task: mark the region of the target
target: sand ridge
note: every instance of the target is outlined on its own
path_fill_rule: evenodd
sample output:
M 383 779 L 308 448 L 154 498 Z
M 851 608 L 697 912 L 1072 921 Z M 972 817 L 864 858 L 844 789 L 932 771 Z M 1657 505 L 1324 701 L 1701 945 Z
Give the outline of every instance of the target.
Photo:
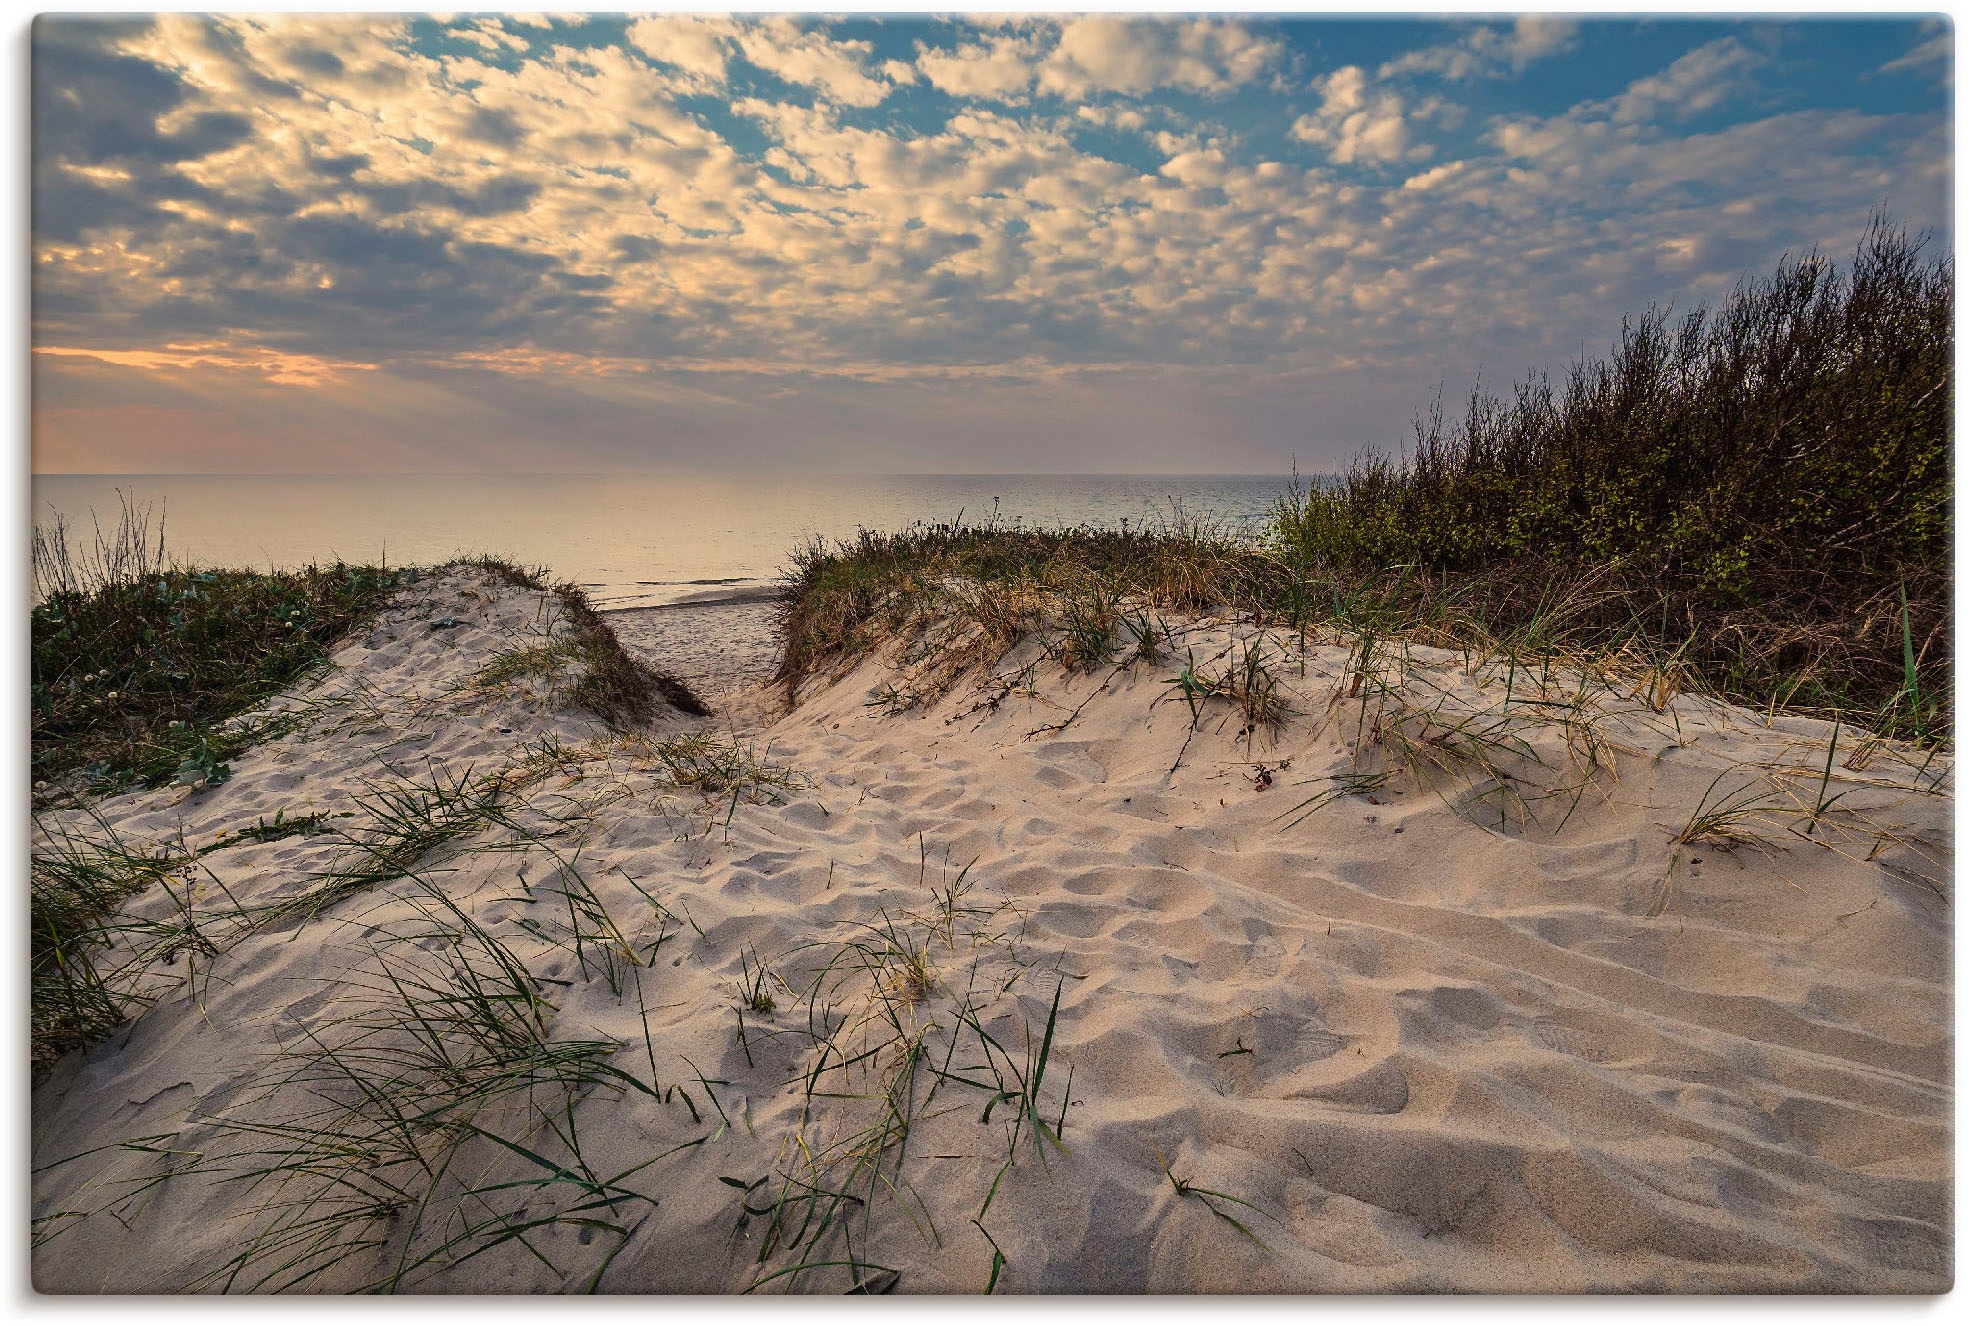
M 135 794 L 100 807 L 123 837 L 199 841 L 290 807 L 352 812 L 344 833 L 222 848 L 199 858 L 215 917 L 296 897 L 346 861 L 381 788 L 465 772 L 505 779 L 504 810 L 388 879 L 272 928 L 233 924 L 223 950 L 105 1045 L 65 1060 L 35 1092 L 36 1285 L 48 1291 L 175 1289 L 200 1284 L 283 1215 L 241 1184 L 118 1143 L 169 1137 L 171 1152 L 222 1158 L 251 1124 L 295 1117 L 294 1054 L 382 1007 L 376 972 L 432 970 L 465 945 L 452 906 L 525 964 L 551 1041 L 612 1047 L 603 1060 L 637 1081 L 585 1084 L 571 1109 L 501 1099 L 474 1120 L 415 1220 L 381 1215 L 366 1245 L 295 1288 L 355 1288 L 412 1263 L 400 1286 L 439 1291 L 1129 1291 L 1939 1291 L 1951 1284 L 1951 773 L 1942 763 L 1840 736 L 1836 810 L 1811 817 L 1833 728 L 1679 696 L 1657 710 L 1618 686 L 1540 686 L 1418 647 L 1367 668 L 1347 641 L 1294 642 L 1230 621 L 1175 622 L 1165 658 L 1066 675 L 1033 640 L 941 698 L 892 713 L 908 662 L 886 654 L 809 686 L 789 712 L 739 707 L 745 727 L 672 715 L 625 739 L 568 707 L 563 687 L 471 685 L 489 658 L 556 630 L 546 598 L 461 572 L 421 586 L 304 694 L 320 720 L 241 759 L 223 787 Z M 1245 659 L 1255 636 L 1290 718 L 1274 729 L 1218 695 L 1192 710 L 1171 678 Z M 1760 809 L 1685 843 L 1691 817 L 1742 782 Z M 678 785 L 691 757 L 752 772 L 751 782 Z

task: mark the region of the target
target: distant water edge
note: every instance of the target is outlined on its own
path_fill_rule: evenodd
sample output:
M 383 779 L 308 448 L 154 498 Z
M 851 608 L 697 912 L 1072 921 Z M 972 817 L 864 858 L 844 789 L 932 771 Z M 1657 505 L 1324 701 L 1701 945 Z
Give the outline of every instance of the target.
M 496 553 L 580 582 L 603 607 L 646 606 L 742 593 L 774 582 L 794 549 L 816 538 L 847 539 L 861 529 L 892 531 L 920 523 L 1002 524 L 1028 527 L 1153 525 L 1178 516 L 1250 533 L 1265 521 L 1289 482 L 1288 476 L 838 476 L 821 478 L 678 476 L 400 476 L 36 475 L 33 484 L 36 525 L 46 525 L 57 511 L 87 539 L 96 519 L 110 527 L 124 495 L 163 516 L 167 548 L 177 559 L 205 566 L 293 566 L 332 561 L 430 563 L 462 553 Z

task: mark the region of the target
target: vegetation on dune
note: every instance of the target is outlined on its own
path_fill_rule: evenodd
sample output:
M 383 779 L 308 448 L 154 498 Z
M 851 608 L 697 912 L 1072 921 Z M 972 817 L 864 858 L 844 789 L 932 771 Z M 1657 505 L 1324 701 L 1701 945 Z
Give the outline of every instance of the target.
M 35 532 L 32 555 L 37 601 L 32 611 L 31 730 L 33 777 L 53 781 L 81 771 L 86 787 L 109 790 L 137 780 L 166 783 L 184 771 L 188 780 L 221 781 L 225 760 L 264 733 L 220 725 L 264 701 L 325 660 L 335 643 L 378 610 L 406 572 L 342 564 L 291 571 L 199 570 L 172 564 L 165 553 L 163 520 L 126 501 L 117 527 L 83 547 L 61 521 Z
M 1846 272 L 1814 255 L 1742 284 L 1718 312 L 1699 308 L 1673 326 L 1658 308 L 1626 326 L 1612 358 L 1575 363 L 1561 392 L 1541 376 L 1519 385 L 1509 405 L 1478 392 L 1454 429 L 1438 407 L 1417 422 L 1415 450 L 1401 462 L 1366 453 L 1333 482 L 1291 485 L 1261 539 L 1238 539 L 1176 516 L 1159 530 L 1035 530 L 937 525 L 799 549 L 786 576 L 779 681 L 790 688 L 899 634 L 940 629 L 944 680 L 1036 629 L 1054 633 L 1068 667 L 1103 658 L 1131 604 L 1184 611 L 1223 608 L 1300 632 L 1320 627 L 1526 656 L 1590 655 L 1761 708 L 1841 714 L 1880 733 L 1933 745 L 1952 736 L 1952 260 L 1923 257 L 1919 242 L 1876 222 Z
M 1611 358 L 1574 363 L 1562 391 L 1541 375 L 1518 384 L 1510 403 L 1477 392 L 1458 426 L 1447 428 L 1439 405 L 1415 426 L 1415 448 L 1403 464 L 1369 454 L 1333 485 L 1294 490 L 1280 509 L 1274 547 L 1292 565 L 1364 574 L 1395 565 L 1463 587 L 1487 603 L 1569 578 L 1591 589 L 1574 625 L 1603 643 L 1630 626 L 1655 647 L 1671 649 L 1718 692 L 1758 703 L 1860 713 L 1897 735 L 1928 739 L 1946 730 L 1951 656 L 1953 266 L 1950 258 L 1922 259 L 1920 243 L 1875 221 L 1847 272 L 1816 255 L 1780 264 L 1769 278 L 1743 282 L 1717 312 L 1700 307 L 1673 326 L 1660 308 L 1627 325 Z
M 576 702 L 607 721 L 622 727 L 645 724 L 654 716 L 658 698 L 689 716 L 707 716 L 710 710 L 682 680 L 647 667 L 630 656 L 578 586 L 565 582 L 554 587 L 574 627 L 574 642 L 586 670 L 572 695 Z
M 884 639 L 950 618 L 961 637 L 952 659 L 963 664 L 1003 650 L 1037 628 L 1064 626 L 1057 656 L 1069 668 L 1099 667 L 1124 634 L 1144 658 L 1154 655 L 1153 630 L 1144 617 L 1121 606 L 1128 600 L 1177 611 L 1204 611 L 1217 606 L 1248 607 L 1270 599 L 1274 565 L 1234 540 L 1179 513 L 1158 528 L 1023 529 L 1000 526 L 918 525 L 897 533 L 860 532 L 852 541 L 811 543 L 795 551 L 785 582 L 779 625 L 783 651 L 775 679 L 790 689 L 832 664 L 856 658 Z
M 1765 596 L 1774 577 L 1804 566 L 1821 575 L 1939 567 L 1949 548 L 1953 264 L 1944 257 L 1922 262 L 1919 243 L 1875 224 L 1846 272 L 1817 256 L 1782 262 L 1769 278 L 1744 281 L 1718 312 L 1699 307 L 1674 325 L 1659 307 L 1625 326 L 1611 359 L 1575 362 L 1561 391 L 1541 374 L 1518 384 L 1509 404 L 1477 392 L 1457 430 L 1447 430 L 1439 406 L 1417 425 L 1414 452 L 1405 465 L 1370 456 L 1357 462 L 1339 484 L 1305 494 L 1280 528 L 1280 539 L 1299 558 L 1469 571 L 1525 554 L 1575 556 L 1597 563 L 1625 561 L 1741 599 Z
M 379 612 L 398 588 L 431 573 L 341 564 L 290 571 L 205 570 L 175 565 L 166 556 L 162 520 L 126 500 L 117 525 L 84 546 L 61 521 L 36 531 L 33 547 L 36 600 L 32 621 L 32 763 L 37 811 L 82 792 L 108 793 L 139 783 L 211 786 L 231 777 L 228 761 L 250 745 L 290 730 L 298 717 L 241 718 L 327 660 L 340 641 Z M 36 1068 L 110 1033 L 146 1000 L 125 978 L 157 959 L 216 952 L 187 901 L 203 877 L 196 853 L 184 845 L 129 847 L 85 804 L 83 827 L 39 815 L 31 873 L 32 1046 Z M 545 662 L 579 665 L 570 698 L 612 724 L 646 724 L 661 697 L 689 714 L 706 712 L 687 687 L 632 660 L 580 591 L 497 558 L 459 560 L 517 586 L 553 593 L 570 629 L 542 646 L 494 661 L 514 676 Z M 435 773 L 430 789 L 358 799 L 367 827 L 341 833 L 375 860 L 339 868 L 289 908 L 302 915 L 389 877 L 443 843 L 496 818 L 504 788 L 492 781 L 444 786 Z M 238 829 L 229 841 L 263 841 L 323 830 L 320 813 L 284 820 Z M 162 885 L 171 895 L 166 921 L 135 918 L 123 909 L 130 898 Z
M 397 588 L 433 571 L 344 564 L 262 572 L 195 568 L 172 563 L 165 550 L 163 520 L 126 499 L 117 525 L 84 545 L 60 519 L 35 531 L 32 558 L 36 597 L 32 618 L 32 771 L 37 782 L 78 782 L 82 790 L 109 791 L 137 783 L 218 783 L 228 775 L 227 760 L 254 742 L 278 734 L 278 725 L 231 723 L 324 662 L 339 642 L 377 613 Z M 692 715 L 707 711 L 685 684 L 632 660 L 577 585 L 547 583 L 542 574 L 490 556 L 451 562 L 478 568 L 519 587 L 554 592 L 572 633 L 541 648 L 583 669 L 570 698 L 613 725 L 632 726 L 649 722 L 659 698 Z

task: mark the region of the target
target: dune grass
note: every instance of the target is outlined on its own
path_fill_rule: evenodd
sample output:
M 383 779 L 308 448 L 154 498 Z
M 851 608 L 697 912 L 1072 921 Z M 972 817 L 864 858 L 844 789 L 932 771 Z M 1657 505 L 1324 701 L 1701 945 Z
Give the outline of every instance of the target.
M 175 1134 L 131 1139 L 104 1150 L 109 1161 L 85 1204 L 43 1221 L 35 1236 L 42 1241 L 97 1211 L 126 1211 L 167 1180 L 200 1179 L 239 1191 L 252 1221 L 249 1235 L 185 1289 L 260 1292 L 313 1288 L 386 1291 L 410 1287 L 429 1275 L 515 1242 L 542 1256 L 530 1237 L 559 1225 L 612 1235 L 618 1249 L 656 1200 L 630 1185 L 635 1174 L 662 1156 L 613 1175 L 598 1174 L 583 1160 L 576 1118 L 579 1103 L 598 1087 L 653 1094 L 653 1088 L 608 1061 L 621 1047 L 612 1041 L 555 1037 L 545 987 L 512 949 L 436 888 L 414 886 L 399 897 L 414 908 L 414 919 L 374 932 L 322 1013 L 295 1026 L 249 1089 L 221 1113 L 192 1116 Z M 517 1177 L 494 1183 L 466 1176 L 491 1158 L 518 1160 Z M 113 1177 L 118 1155 L 140 1162 Z
M 37 849 L 30 862 L 31 1061 L 37 1072 L 69 1050 L 102 1039 L 142 1005 L 144 999 L 121 979 L 135 941 L 138 964 L 148 959 L 156 945 L 139 942 L 156 938 L 168 927 L 118 914 L 126 900 L 172 878 L 190 862 L 189 854 L 130 845 L 100 820 L 80 828 L 52 822 L 37 825 Z
M 578 670 L 567 697 L 614 726 L 646 725 L 662 700 L 694 716 L 708 711 L 684 683 L 640 664 L 628 655 L 578 585 L 549 583 L 542 573 L 490 556 L 462 557 L 435 569 L 336 564 L 265 572 L 191 567 L 172 560 L 165 545 L 165 520 L 152 508 L 125 497 L 114 525 L 81 534 L 60 517 L 34 531 L 31 699 L 32 770 L 39 801 L 67 792 L 102 793 L 176 781 L 202 788 L 226 781 L 231 757 L 290 728 L 294 714 L 251 723 L 239 719 L 325 662 L 340 642 L 375 616 L 398 589 L 454 567 L 474 567 L 518 587 L 553 593 L 568 631 L 534 648 L 495 658 L 482 682 L 494 686 L 571 663 Z
M 1694 688 L 1762 710 L 1834 716 L 1883 736 L 1942 746 L 1952 739 L 1952 262 L 1877 222 L 1845 271 L 1813 254 L 1742 285 L 1719 310 L 1697 309 L 1673 326 L 1658 308 L 1625 325 L 1611 359 L 1578 361 L 1561 392 L 1534 376 L 1507 405 L 1478 392 L 1454 429 L 1437 407 L 1417 422 L 1415 448 L 1400 462 L 1367 453 L 1334 480 L 1290 485 L 1260 536 L 1239 539 L 1174 513 L 1158 527 L 1124 529 L 927 525 L 798 549 L 785 576 L 779 680 L 793 695 L 808 677 L 838 671 L 891 640 L 915 639 L 908 676 L 883 707 L 905 712 L 939 696 L 963 673 L 1037 631 L 1069 670 L 1109 661 L 1131 611 L 1228 612 L 1300 635 L 1328 629 L 1353 642 L 1367 671 L 1377 644 L 1395 637 L 1521 661 L 1559 657 L 1607 661 L 1645 680 L 1657 702 Z M 1206 685 L 1191 671 L 1191 695 L 1218 695 L 1223 678 Z
M 114 528 L 94 530 L 87 543 L 59 519 L 35 531 L 31 557 L 37 598 L 31 617 L 31 765 L 36 782 L 74 781 L 87 790 L 111 791 L 136 782 L 160 784 L 176 778 L 223 781 L 226 760 L 270 731 L 229 723 L 324 662 L 337 642 L 379 610 L 407 572 L 343 564 L 279 572 L 195 569 L 172 563 L 165 550 L 163 518 L 126 498 Z
M 580 586 L 568 581 L 550 582 L 545 568 L 526 568 L 502 558 L 481 555 L 449 564 L 476 566 L 518 588 L 553 593 L 571 632 L 565 636 L 505 652 L 490 660 L 476 681 L 493 688 L 531 677 L 552 677 L 567 663 L 579 664 L 581 671 L 568 697 L 611 725 L 624 728 L 646 725 L 654 716 L 659 699 L 689 716 L 706 716 L 711 711 L 684 681 L 642 664 L 627 653 Z
M 686 732 L 655 740 L 630 744 L 630 750 L 655 762 L 675 787 L 693 790 L 712 800 L 728 798 L 748 804 L 781 803 L 787 793 L 810 782 L 805 774 L 771 760 L 769 748 L 761 753 L 751 744 L 705 732 Z
M 262 572 L 200 569 L 174 564 L 166 550 L 163 519 L 126 497 L 114 525 L 81 536 L 60 519 L 35 531 L 31 557 L 37 597 L 32 620 L 32 762 L 37 813 L 61 805 L 81 819 L 38 818 L 31 867 L 33 1061 L 38 1070 L 67 1050 L 100 1040 L 141 1007 L 145 996 L 129 982 L 156 953 L 199 948 L 194 938 L 123 913 L 124 904 L 192 863 L 198 853 L 130 849 L 92 815 L 85 797 L 176 782 L 196 791 L 226 783 L 238 753 L 307 722 L 306 707 L 256 720 L 252 711 L 326 663 L 338 643 L 376 615 L 399 589 L 453 567 L 473 567 L 516 586 L 551 594 L 563 630 L 535 647 L 495 658 L 480 681 L 497 685 L 568 664 L 569 698 L 617 727 L 647 723 L 661 700 L 700 715 L 705 709 L 687 687 L 632 660 L 576 585 L 550 585 L 542 574 L 493 557 L 461 558 L 435 569 L 350 566 Z M 317 813 L 238 828 L 226 843 L 335 831 L 349 844 L 334 870 L 302 895 L 249 920 L 255 925 L 294 920 L 404 873 L 451 841 L 503 820 L 511 789 L 499 780 L 432 773 L 426 779 L 372 787 L 358 800 L 359 826 L 331 826 Z
M 755 1002 L 752 1034 L 788 1038 L 802 1047 L 795 1083 L 804 1100 L 799 1124 L 777 1167 L 757 1179 L 721 1178 L 741 1193 L 736 1232 L 757 1237 L 750 1291 L 814 1289 L 831 1281 L 849 1293 L 888 1293 L 898 1286 L 902 1272 L 881 1260 L 882 1215 L 896 1217 L 930 1247 L 947 1246 L 919 1189 L 910 1150 L 921 1127 L 940 1116 L 968 1117 L 990 1150 L 1003 1154 L 970 1222 L 992 1253 L 985 1293 L 994 1291 L 1010 1263 L 984 1223 L 1021 1158 L 1046 1168 L 1049 1156 L 1062 1155 L 1073 1073 L 1061 1084 L 1055 1040 L 1066 976 L 1052 973 L 1049 993 L 1015 947 L 1020 918 L 1006 901 L 983 901 L 968 866 L 931 875 L 926 841 L 920 855 L 921 906 L 878 915 L 784 955 L 778 971 L 814 963 L 797 988 L 774 976 L 793 1001 L 782 1027 L 758 1020 L 775 1011 Z M 1033 1007 L 1046 1009 L 1042 1029 L 1020 1008 L 1020 985 L 1035 986 Z M 765 965 L 747 963 L 748 993 L 763 988 Z M 933 1108 L 942 1093 L 962 1102 Z

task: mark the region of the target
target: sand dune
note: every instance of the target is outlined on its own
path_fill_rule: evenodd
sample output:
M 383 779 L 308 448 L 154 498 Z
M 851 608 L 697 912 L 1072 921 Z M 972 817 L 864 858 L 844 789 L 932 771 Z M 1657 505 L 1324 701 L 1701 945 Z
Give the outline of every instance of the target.
M 434 1291 L 984 1291 L 1939 1291 L 1951 1284 L 1951 771 L 1843 731 L 1824 787 L 1830 724 L 1759 716 L 1685 694 L 1654 708 L 1615 683 L 1512 676 L 1423 648 L 1363 661 L 1347 642 L 1260 639 L 1284 722 L 1248 727 L 1234 699 L 1184 700 L 1176 674 L 1215 676 L 1247 657 L 1254 631 L 1230 621 L 1175 623 L 1165 658 L 1068 675 L 1033 640 L 941 698 L 905 709 L 908 662 L 884 655 L 809 687 L 786 713 L 761 691 L 708 721 L 669 716 L 649 734 L 617 737 L 569 706 L 563 677 L 476 686 L 488 659 L 558 632 L 551 599 L 463 571 L 420 586 L 303 693 L 303 728 L 240 759 L 222 787 L 134 793 L 99 808 L 125 841 L 202 844 L 280 813 L 327 812 L 332 833 L 217 846 L 188 875 L 215 954 L 154 964 L 156 1004 L 108 1042 L 62 1062 L 34 1094 L 36 1285 L 52 1292 L 266 1286 L 345 1290 L 380 1280 Z M 459 1114 L 487 1078 L 484 1052 L 457 1050 L 446 1074 L 367 1050 L 412 1042 L 384 973 L 451 990 L 490 940 L 532 973 L 518 1017 L 544 1045 L 592 1044 L 577 1104 L 544 1078 Z M 379 848 L 381 791 L 482 784 L 498 778 L 497 806 L 386 880 L 284 910 Z M 294 1130 L 323 1107 L 361 1144 L 336 1154 Z M 362 1092 L 386 1079 L 425 1113 L 390 1116 Z M 1743 811 L 1701 837 L 1689 822 L 1721 802 Z M 249 1149 L 288 1158 L 255 1186 Z M 164 917 L 173 903 L 154 891 L 132 905 Z M 330 1212 L 339 1244 L 304 1226 Z

